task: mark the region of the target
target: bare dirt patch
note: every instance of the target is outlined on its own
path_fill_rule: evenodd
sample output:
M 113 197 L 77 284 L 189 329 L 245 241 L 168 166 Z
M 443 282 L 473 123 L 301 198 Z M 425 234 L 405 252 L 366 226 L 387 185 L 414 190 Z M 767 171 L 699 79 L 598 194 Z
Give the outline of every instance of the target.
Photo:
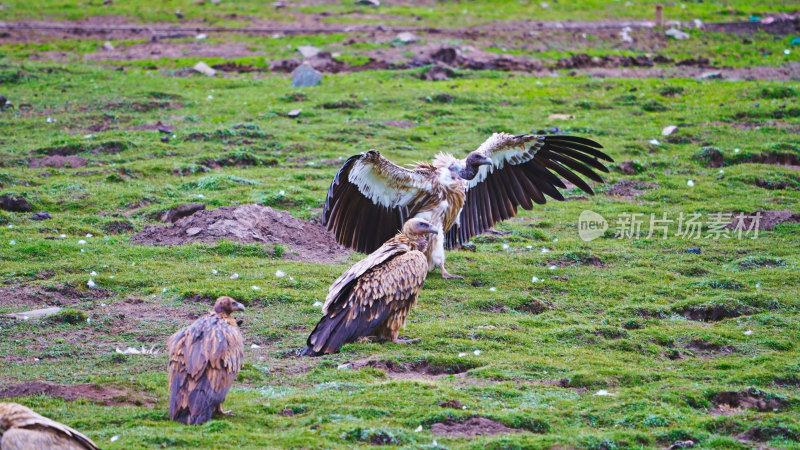
M 135 230 L 134 225 L 127 221 L 113 221 L 103 225 L 102 228 L 106 233 L 111 234 L 121 234 L 133 232 Z
M 430 363 L 427 361 L 405 362 L 399 362 L 391 360 L 382 360 L 367 358 L 352 363 L 353 369 L 356 370 L 366 367 L 371 367 L 385 371 L 386 375 L 392 378 L 407 379 L 423 378 L 430 379 L 435 379 L 450 375 L 465 376 L 467 371 L 478 366 L 466 363 L 452 364 L 444 364 Z
M 67 167 L 72 168 L 84 167 L 88 160 L 85 158 L 74 156 L 66 156 L 54 155 L 41 158 L 35 158 L 30 161 L 29 168 L 42 168 L 46 167 L 59 168 L 63 168 Z
M 785 223 L 800 223 L 800 214 L 796 214 L 789 210 L 766 210 L 762 211 L 757 211 L 746 215 L 742 220 L 742 224 L 739 224 L 739 220 L 734 213 L 734 219 L 727 227 L 735 230 L 737 226 L 746 230 L 753 228 L 756 215 L 760 215 L 758 222 L 758 230 L 773 230 L 778 225 Z
M 747 409 L 756 410 L 760 412 L 769 412 L 781 410 L 787 406 L 787 402 L 781 399 L 767 396 L 765 393 L 753 388 L 750 388 L 744 391 L 723 391 L 716 394 L 713 400 L 714 405 L 710 411 L 712 415 L 731 415 L 742 411 L 740 409 Z
M 350 251 L 338 244 L 333 236 L 320 224 L 295 218 L 287 212 L 252 204 L 235 207 L 223 207 L 212 210 L 203 210 L 178 220 L 171 226 L 150 226 L 132 237 L 131 241 L 138 244 L 155 245 L 182 245 L 195 242 L 214 243 L 224 239 L 245 243 L 258 243 L 272 245 L 287 245 L 291 251 L 286 251 L 284 258 L 295 260 L 325 263 L 342 259 L 349 255 Z
M 78 304 L 84 302 L 111 297 L 111 293 L 103 289 L 97 288 L 89 290 L 82 290 L 63 285 L 49 287 L 45 287 L 26 285 L 21 286 L 7 287 L 0 287 L 0 306 L 66 306 Z
M 713 305 L 699 306 L 689 306 L 682 309 L 681 314 L 686 318 L 693 321 L 714 322 L 723 320 L 728 318 L 732 318 L 755 313 L 752 309 L 743 305 L 737 305 L 735 306 L 718 304 Z
M 691 350 L 694 356 L 707 359 L 735 354 L 736 350 L 733 346 L 725 346 L 709 342 L 702 340 L 696 339 L 691 341 L 682 348 L 689 350 Z
M 78 399 L 85 399 L 108 406 L 131 405 L 152 407 L 156 403 L 154 399 L 142 393 L 133 391 L 129 389 L 91 384 L 67 385 L 57 385 L 36 381 L 32 381 L 8 387 L 0 392 L 0 398 L 11 398 L 44 395 L 55 398 L 61 398 L 67 401 L 74 401 Z
M 749 429 L 745 432 L 737 436 L 737 440 L 744 442 L 767 442 L 773 439 L 780 438 L 793 440 L 797 440 L 800 436 L 796 432 L 784 427 L 771 425 L 773 426 L 755 426 Z
M 514 433 L 522 432 L 523 430 L 511 428 L 495 420 L 483 417 L 473 417 L 461 422 L 454 419 L 449 419 L 443 422 L 435 423 L 431 425 L 431 433 L 440 436 L 468 438 L 473 438 L 479 435 L 490 435 Z
M 631 199 L 642 195 L 645 191 L 658 188 L 658 184 L 656 183 L 636 181 L 635 180 L 621 179 L 621 180 L 609 186 L 609 189 L 604 192 L 607 195 Z

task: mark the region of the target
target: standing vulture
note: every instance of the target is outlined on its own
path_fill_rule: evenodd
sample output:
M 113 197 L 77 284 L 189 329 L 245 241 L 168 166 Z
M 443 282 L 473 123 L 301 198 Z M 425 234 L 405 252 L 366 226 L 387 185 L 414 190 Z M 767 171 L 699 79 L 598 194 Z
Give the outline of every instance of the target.
M 38 414 L 27 407 L 14 403 L 0 403 L 0 449 L 5 450 L 57 449 L 74 450 L 95 450 L 100 449 L 88 437 L 67 426 Z
M 323 306 L 323 317 L 309 336 L 303 355 L 315 356 L 338 352 L 343 345 L 364 338 L 375 338 L 379 341 L 391 341 L 397 343 L 410 342 L 398 339 L 399 330 L 404 327 L 407 315 L 416 302 L 428 271 L 427 256 L 421 251 L 426 247 L 428 234 L 441 232 L 425 220 L 414 218 L 404 224 L 401 231 L 364 259 L 354 265 L 333 283 Z
M 598 182 L 604 181 L 593 169 L 605 172 L 609 171 L 598 159 L 614 161 L 599 149 L 603 147 L 596 142 L 582 137 L 556 135 L 512 135 L 505 133 L 495 133 L 476 150 L 460 161 L 449 154 L 439 153 L 431 163 L 421 163 L 412 168 L 400 167 L 383 158 L 378 151 L 372 150 L 348 158 L 331 184 L 324 207 L 322 221 L 333 232 L 340 243 L 363 253 L 370 253 L 397 231 L 408 218 L 417 217 L 427 220 L 441 231 L 432 240 L 426 251 L 430 269 L 440 265 L 443 278 L 461 278 L 450 274 L 444 268 L 444 246 L 454 248 L 492 227 L 497 223 L 515 216 L 519 205 L 530 211 L 534 203 L 545 204 L 545 194 L 559 201 L 564 199 L 558 188 L 566 188 L 559 175 L 590 195 L 593 190 L 578 174 Z
M 167 343 L 170 359 L 169 363 L 170 413 L 171 419 L 181 423 L 193 425 L 205 423 L 209 420 L 214 412 L 230 415 L 230 411 L 223 411 L 221 406 L 242 365 L 243 357 L 243 338 L 235 320 L 230 315 L 235 311 L 244 311 L 244 306 L 226 295 L 218 298 L 212 311 L 197 320 L 191 325 L 180 330 L 170 337 Z

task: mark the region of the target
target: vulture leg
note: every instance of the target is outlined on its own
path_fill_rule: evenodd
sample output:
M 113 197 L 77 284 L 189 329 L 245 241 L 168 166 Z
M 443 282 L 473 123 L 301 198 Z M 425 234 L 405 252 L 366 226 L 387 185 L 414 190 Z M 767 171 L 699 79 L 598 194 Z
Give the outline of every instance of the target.
M 429 270 L 433 270 L 437 266 L 441 267 L 442 279 L 464 279 L 460 276 L 451 274 L 445 269 L 444 263 L 445 261 L 444 242 L 445 240 L 443 231 L 441 231 L 428 241 L 428 245 L 425 250 L 426 255 L 428 258 Z
M 215 412 L 216 412 L 223 415 L 230 416 L 234 416 L 236 415 L 232 413 L 232 410 L 223 410 L 221 404 L 219 404 L 216 408 Z

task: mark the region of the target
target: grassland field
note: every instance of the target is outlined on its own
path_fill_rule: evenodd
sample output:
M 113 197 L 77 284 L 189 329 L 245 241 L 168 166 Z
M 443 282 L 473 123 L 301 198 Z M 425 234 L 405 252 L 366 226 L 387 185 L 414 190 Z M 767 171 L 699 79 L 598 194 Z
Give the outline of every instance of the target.
M 421 79 L 429 66 L 327 73 L 318 87 L 290 88 L 290 74 L 268 70 L 273 60 L 298 57 L 296 47 L 311 43 L 356 67 L 380 51 L 403 51 L 389 30 L 294 34 L 212 33 L 200 43 L 194 36 L 159 39 L 159 49 L 181 48 L 177 55 L 103 53 L 104 35 L 81 36 L 10 29 L 0 36 L 0 91 L 13 105 L 0 110 L 0 194 L 22 195 L 34 206 L 31 212 L 0 212 L 0 315 L 59 305 L 62 313 L 42 320 L 0 320 L 0 390 L 46 382 L 50 393 L 10 398 L 85 433 L 103 448 L 356 448 L 379 444 L 394 448 L 663 448 L 691 439 L 697 448 L 800 448 L 800 206 L 800 90 L 796 33 L 730 33 L 688 29 L 690 40 L 664 39 L 662 27 L 635 28 L 633 44 L 619 42 L 620 20 L 652 19 L 652 2 L 483 2 L 385 1 L 378 9 L 346 2 L 285 2 L 281 8 L 261 2 L 2 1 L 3 23 L 198 25 L 283 27 L 293 24 L 419 26 L 420 45 L 475 46 L 486 52 L 543 60 L 545 66 L 577 54 L 709 59 L 696 70 L 721 70 L 724 78 L 687 76 L 671 64 L 660 79 L 644 67 L 617 76 L 599 76 L 586 70 L 549 68 L 534 72 L 455 68 L 447 82 Z M 473 239 L 476 248 L 448 251 L 448 270 L 465 278 L 451 281 L 431 272 L 404 333 L 422 341 L 411 345 L 366 343 L 348 344 L 338 354 L 316 358 L 293 357 L 317 322 L 330 283 L 362 256 L 354 253 L 331 263 L 301 261 L 291 246 L 224 241 L 173 246 L 138 245 L 130 240 L 172 207 L 200 201 L 207 209 L 256 203 L 317 222 L 328 187 L 343 158 L 373 148 L 400 165 L 429 159 L 441 150 L 464 156 L 494 132 L 526 133 L 554 129 L 600 141 L 615 161 L 592 197 L 569 185 L 563 202 L 550 201 Z M 245 364 L 224 405 L 235 413 L 192 428 L 169 421 L 165 338 L 201 315 L 218 295 L 229 295 L 244 303 Z M 680 21 L 733 22 L 795 13 L 795 3 L 730 1 L 667 3 L 666 17 Z M 717 213 L 754 215 L 765 215 L 760 231 L 714 239 L 708 227 Z M 608 21 L 608 31 L 544 32 L 528 36 L 520 20 L 563 21 Z M 437 430 L 479 416 L 514 430 L 470 438 Z M 607 219 L 609 228 L 600 238 L 585 242 L 578 234 L 578 217 L 588 209 Z M 220 71 L 213 78 L 186 70 L 199 61 L 253 66 L 252 73 Z M 677 235 L 679 216 L 700 213 L 704 226 L 701 237 Z M 111 40 L 118 53 L 153 44 L 149 38 L 127 34 Z M 614 234 L 630 214 L 640 214 L 644 225 L 627 237 Z M 649 219 L 670 218 L 668 236 L 648 236 Z M 477 39 L 464 32 L 438 36 L 423 27 L 481 29 Z M 156 354 L 119 354 L 116 349 L 144 347 Z M 725 76 L 746 68 L 752 79 Z M 212 51 L 233 44 L 231 57 Z M 663 137 L 662 130 L 672 124 L 678 131 Z M 53 218 L 31 220 L 41 210 Z

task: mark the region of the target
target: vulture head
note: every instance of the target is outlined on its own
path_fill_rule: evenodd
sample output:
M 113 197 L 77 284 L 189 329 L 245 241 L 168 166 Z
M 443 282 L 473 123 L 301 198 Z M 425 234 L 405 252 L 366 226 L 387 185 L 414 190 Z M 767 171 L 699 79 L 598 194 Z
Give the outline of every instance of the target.
M 246 309 L 242 304 L 227 296 L 222 296 L 217 299 L 214 308 L 214 312 L 221 314 L 225 314 L 229 315 L 236 311 L 243 311 Z
M 412 218 L 405 222 L 402 229 L 402 233 L 412 238 L 426 235 L 430 233 L 439 233 L 440 230 L 424 219 L 416 218 Z
M 481 165 L 492 165 L 493 163 L 491 159 L 480 152 L 474 151 L 469 154 L 465 160 L 464 168 L 463 166 L 459 173 L 460 177 L 468 181 L 473 179 L 477 174 Z

